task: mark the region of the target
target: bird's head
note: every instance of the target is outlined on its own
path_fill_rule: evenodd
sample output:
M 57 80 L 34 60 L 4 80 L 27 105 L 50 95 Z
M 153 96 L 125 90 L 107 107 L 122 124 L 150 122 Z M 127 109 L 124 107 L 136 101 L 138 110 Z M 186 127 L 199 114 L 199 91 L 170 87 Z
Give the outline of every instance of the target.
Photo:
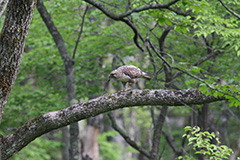
M 112 71 L 109 75 L 107 82 L 106 82 L 104 87 L 104 91 L 108 91 L 107 90 L 109 86 L 109 83 L 111 79 L 116 79 L 116 74 L 118 74 L 114 71 Z
M 114 79 L 117 78 L 117 73 L 114 71 L 112 71 L 109 75 L 109 79 L 114 78 Z

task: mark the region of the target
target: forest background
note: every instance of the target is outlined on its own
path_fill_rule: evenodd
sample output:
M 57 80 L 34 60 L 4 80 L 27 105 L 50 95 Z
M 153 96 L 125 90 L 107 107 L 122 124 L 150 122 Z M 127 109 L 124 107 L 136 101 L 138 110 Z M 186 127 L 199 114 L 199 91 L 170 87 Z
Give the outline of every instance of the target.
M 36 6 L 25 43 L 24 53 L 18 74 L 4 111 L 0 129 L 3 136 L 7 136 L 17 131 L 19 127 L 29 122 L 36 117 L 48 112 L 60 110 L 73 104 L 85 102 L 105 94 L 110 95 L 121 88 L 120 83 L 112 82 L 107 94 L 103 89 L 104 85 L 110 72 L 119 66 L 127 64 L 132 64 L 151 74 L 153 78 L 151 81 L 139 80 L 135 88 L 140 89 L 163 89 L 167 91 L 176 91 L 190 93 L 195 96 L 193 102 L 177 104 L 168 99 L 165 105 L 140 104 L 136 105 L 127 104 L 126 106 L 139 106 L 104 113 L 87 120 L 73 123 L 66 127 L 54 130 L 36 139 L 10 159 L 35 159 L 39 160 L 62 159 L 66 160 L 71 159 L 115 160 L 176 159 L 208 159 L 212 157 L 223 159 L 236 159 L 240 152 L 239 115 L 239 72 L 240 38 L 240 4 L 239 0 L 225 1 L 218 1 L 204 0 L 200 1 L 184 0 L 147 1 L 129 0 L 123 1 L 69 0 L 38 0 Z M 198 94 L 197 90 L 216 99 L 209 101 L 202 95 Z M 202 131 L 192 128 L 183 128 L 187 126 L 199 126 Z M 6 11 L 1 16 L 1 25 L 3 25 Z M 211 143 L 204 143 L 210 136 Z M 129 92 L 121 94 L 128 98 Z M 195 145 L 203 143 L 204 147 Z M 182 136 L 186 133 L 193 136 Z M 111 97 L 117 101 L 119 97 Z M 151 91 L 144 90 L 146 94 Z M 196 139 L 203 140 L 198 143 Z M 198 137 L 203 133 L 203 138 Z M 189 140 L 193 145 L 188 145 Z

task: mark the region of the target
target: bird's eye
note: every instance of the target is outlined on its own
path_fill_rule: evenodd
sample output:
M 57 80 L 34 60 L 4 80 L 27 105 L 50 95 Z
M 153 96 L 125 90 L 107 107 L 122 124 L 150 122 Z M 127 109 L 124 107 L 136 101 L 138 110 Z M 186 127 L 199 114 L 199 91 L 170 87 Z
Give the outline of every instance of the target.
M 115 78 L 116 76 L 116 74 L 115 73 L 112 73 L 111 72 L 110 77 Z

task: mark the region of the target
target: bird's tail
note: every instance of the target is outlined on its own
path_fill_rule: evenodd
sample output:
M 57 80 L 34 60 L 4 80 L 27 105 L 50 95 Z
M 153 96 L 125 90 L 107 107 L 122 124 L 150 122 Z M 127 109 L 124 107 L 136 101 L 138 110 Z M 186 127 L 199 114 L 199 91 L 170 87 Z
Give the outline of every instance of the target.
M 143 78 L 148 79 L 146 80 L 151 80 L 153 78 L 151 77 L 147 74 L 148 73 L 143 72 Z

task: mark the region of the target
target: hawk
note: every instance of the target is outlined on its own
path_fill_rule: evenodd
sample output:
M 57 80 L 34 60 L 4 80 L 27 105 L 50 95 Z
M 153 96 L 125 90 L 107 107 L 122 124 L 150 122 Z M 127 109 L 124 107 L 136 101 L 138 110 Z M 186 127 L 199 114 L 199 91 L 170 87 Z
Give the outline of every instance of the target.
M 127 90 L 126 86 L 127 82 L 129 86 L 132 86 L 132 84 L 136 83 L 136 79 L 139 78 L 145 78 L 149 80 L 152 78 L 146 74 L 148 73 L 146 73 L 142 71 L 137 67 L 133 65 L 123 65 L 112 71 L 109 75 L 108 80 L 105 86 L 105 90 L 107 88 L 108 84 L 111 79 L 115 79 L 120 81 L 122 83 L 124 91 L 125 90 Z

